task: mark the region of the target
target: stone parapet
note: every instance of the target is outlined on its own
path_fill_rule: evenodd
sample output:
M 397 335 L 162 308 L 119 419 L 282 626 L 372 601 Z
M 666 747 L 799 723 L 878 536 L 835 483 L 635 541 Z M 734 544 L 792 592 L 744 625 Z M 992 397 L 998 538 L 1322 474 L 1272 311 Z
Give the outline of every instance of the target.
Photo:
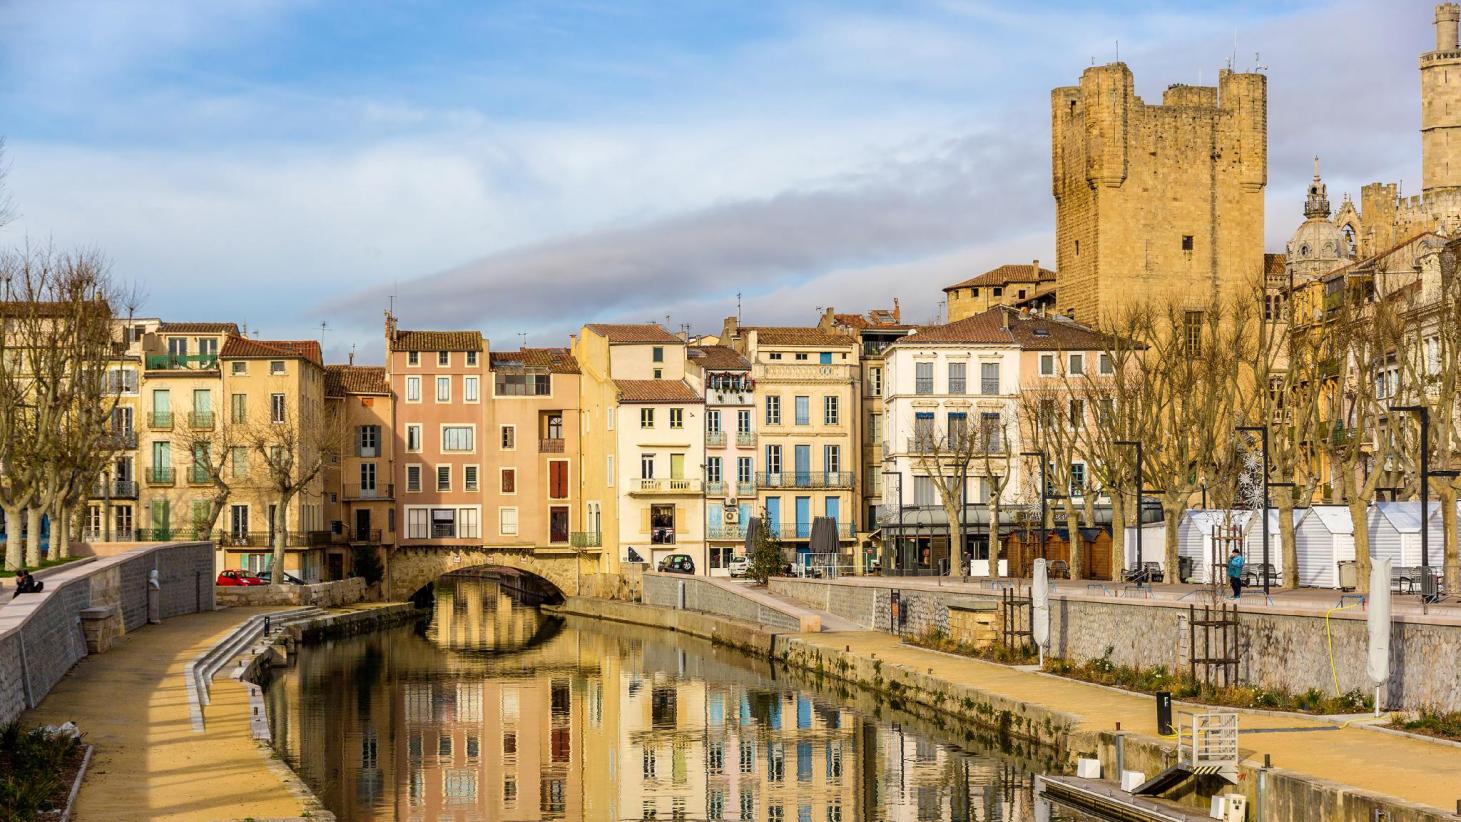
M 820 615 L 811 610 L 789 604 L 743 584 L 715 578 L 650 572 L 643 575 L 643 601 L 647 604 L 707 613 L 789 631 L 814 632 L 821 630 Z
M 363 578 L 354 577 L 343 580 L 303 585 L 230 586 L 216 586 L 215 596 L 219 606 L 274 606 L 285 605 L 327 608 L 355 604 L 365 600 L 367 596 L 367 587 Z

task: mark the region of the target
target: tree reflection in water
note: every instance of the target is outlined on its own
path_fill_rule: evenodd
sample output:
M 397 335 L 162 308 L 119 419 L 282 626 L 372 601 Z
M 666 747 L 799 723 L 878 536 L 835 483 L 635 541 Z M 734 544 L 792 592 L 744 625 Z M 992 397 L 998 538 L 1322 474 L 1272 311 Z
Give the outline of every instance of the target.
M 439 586 L 432 623 L 423 630 L 406 628 L 300 648 L 294 667 L 270 684 L 267 694 L 276 746 L 341 820 L 776 820 L 782 822 L 836 822 L 858 820 L 1034 820 L 1031 773 L 1045 764 L 1004 753 L 959 729 L 939 729 L 861 693 L 834 692 L 767 663 L 681 635 L 620 624 L 550 616 L 517 604 L 487 579 L 447 579 Z

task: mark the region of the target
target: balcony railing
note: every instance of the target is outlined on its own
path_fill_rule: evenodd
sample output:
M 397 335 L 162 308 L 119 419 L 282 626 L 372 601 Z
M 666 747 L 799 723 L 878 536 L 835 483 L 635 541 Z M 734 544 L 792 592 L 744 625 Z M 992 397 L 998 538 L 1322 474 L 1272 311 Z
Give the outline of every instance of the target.
M 702 482 L 698 479 L 641 479 L 635 481 L 636 485 L 632 486 L 632 492 L 642 494 L 661 494 L 672 495 L 701 493 Z
M 383 533 L 382 529 L 350 529 L 347 534 L 349 540 L 356 543 L 377 544 L 381 542 Z
M 651 536 L 650 543 L 656 545 L 664 545 L 675 544 L 675 528 L 660 527 L 651 529 Z
M 724 496 L 726 485 L 723 481 L 716 481 L 705 483 L 705 494 L 712 497 L 717 497 Z
M 145 479 L 147 484 L 160 486 L 171 485 L 175 484 L 175 469 L 171 467 L 153 466 L 147 468 L 145 474 Z
M 708 530 L 708 538 L 715 540 L 744 540 L 746 533 L 746 526 L 741 524 L 727 524 L 729 525 L 711 526 Z
M 199 430 L 210 430 L 214 428 L 215 424 L 215 415 L 210 411 L 193 411 L 189 413 L 189 425 L 192 429 Z
M 705 436 L 706 447 L 721 447 L 725 445 L 727 441 L 726 432 L 721 431 L 708 432 Z
M 539 453 L 563 453 L 565 449 L 565 442 L 563 438 L 543 438 L 539 440 Z
M 311 547 L 321 547 L 333 544 L 340 544 L 348 541 L 348 535 L 344 533 L 337 533 L 333 531 L 324 530 L 326 531 L 312 531 L 306 532 L 306 544 Z
M 351 500 L 394 499 L 394 485 L 389 483 L 367 486 L 357 483 L 345 483 L 344 488 L 344 499 Z
M 756 482 L 762 488 L 849 489 L 853 487 L 854 476 L 851 472 L 827 471 L 818 472 L 801 472 L 761 473 L 756 475 Z
M 748 497 L 754 495 L 756 491 L 756 484 L 753 480 L 749 482 L 737 482 L 736 486 L 738 497 Z
M 194 465 L 189 468 L 187 475 L 187 481 L 193 485 L 206 485 L 213 483 L 213 474 L 206 466 Z
M 216 354 L 200 354 L 190 355 L 168 354 L 146 355 L 145 364 L 146 369 L 150 371 L 165 370 L 216 370 L 218 366 L 218 358 Z
M 851 365 L 813 364 L 769 364 L 756 366 L 759 373 L 758 378 L 773 381 L 816 382 L 851 382 Z
M 114 430 L 109 432 L 107 437 L 108 443 L 112 448 L 122 450 L 131 450 L 137 447 L 138 439 L 136 430 Z
M 154 411 L 147 414 L 148 427 L 153 430 L 171 430 L 174 426 L 174 416 L 172 412 L 158 412 Z
M 736 435 L 736 442 L 737 446 L 746 447 L 753 446 L 757 443 L 757 438 L 755 432 L 738 432 Z
M 575 548 L 581 548 L 602 547 L 602 533 L 595 531 L 579 531 L 570 533 L 569 544 Z
M 783 540 L 802 540 L 809 539 L 812 527 L 810 522 L 794 523 L 765 524 L 769 532 Z M 837 533 L 840 540 L 850 540 L 855 538 L 855 525 L 851 523 L 837 523 Z
M 93 498 L 132 499 L 137 498 L 137 485 L 136 481 L 120 480 L 113 480 L 109 482 L 104 480 L 98 480 L 93 490 Z
M 263 548 L 272 547 L 274 532 L 246 532 L 229 530 L 214 532 L 213 539 L 219 545 L 225 547 L 252 547 Z M 286 545 L 289 537 L 286 533 Z

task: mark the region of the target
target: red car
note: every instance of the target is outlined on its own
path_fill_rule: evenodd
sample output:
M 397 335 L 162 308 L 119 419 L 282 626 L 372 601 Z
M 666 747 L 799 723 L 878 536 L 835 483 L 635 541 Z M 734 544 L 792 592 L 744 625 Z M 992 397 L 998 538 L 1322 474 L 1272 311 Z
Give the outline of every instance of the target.
M 239 570 L 224 570 L 218 577 L 216 582 L 217 586 L 243 586 L 266 585 L 265 581 L 247 571 Z

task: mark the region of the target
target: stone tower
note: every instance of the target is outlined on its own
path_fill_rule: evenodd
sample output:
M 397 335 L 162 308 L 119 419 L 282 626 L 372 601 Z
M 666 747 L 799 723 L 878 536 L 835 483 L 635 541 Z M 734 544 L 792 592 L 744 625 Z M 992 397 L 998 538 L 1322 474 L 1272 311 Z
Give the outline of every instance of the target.
M 1255 282 L 1263 274 L 1264 190 L 1266 183 L 1266 76 L 1222 70 L 1217 88 L 1175 84 L 1165 91 L 1161 105 L 1148 105 L 1134 94 L 1132 73 L 1120 62 L 1085 69 L 1078 85 L 1052 91 L 1052 190 L 1056 201 L 1057 309 L 1089 323 L 1110 315 L 1131 298 L 1188 295 L 1198 307 L 1215 291 L 1223 293 Z
M 1422 115 L 1421 119 L 1422 141 L 1422 193 L 1428 193 L 1435 189 L 1461 186 L 1461 47 L 1458 43 L 1458 24 L 1461 20 L 1461 5 L 1453 2 L 1438 4 L 1435 9 L 1436 50 L 1420 55 Z

